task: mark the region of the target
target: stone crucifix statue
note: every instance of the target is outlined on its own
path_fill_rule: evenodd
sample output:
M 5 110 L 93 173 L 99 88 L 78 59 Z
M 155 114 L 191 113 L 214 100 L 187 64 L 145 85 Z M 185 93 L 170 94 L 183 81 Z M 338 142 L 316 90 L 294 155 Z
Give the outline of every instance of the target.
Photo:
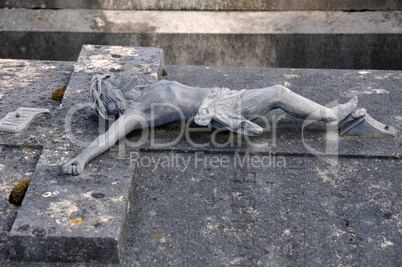
M 132 131 L 142 129 L 145 121 L 149 125 L 159 126 L 179 121 L 183 118 L 187 120 L 193 119 L 196 124 L 203 126 L 210 124 L 217 128 L 224 128 L 241 134 L 253 136 L 261 134 L 263 129 L 252 121 L 264 115 L 272 109 L 280 108 L 292 116 L 303 119 L 307 118 L 325 122 L 334 128 L 357 107 L 357 97 L 352 98 L 349 102 L 332 108 L 328 108 L 295 93 L 285 87 L 280 85 L 259 89 L 231 90 L 227 88 L 199 88 L 191 87 L 172 81 L 162 80 L 144 88 L 139 89 L 134 86 L 121 86 L 122 82 L 115 78 L 110 74 L 96 75 L 92 78 L 92 83 L 89 94 L 91 101 L 95 103 L 97 113 L 105 119 L 109 119 L 109 115 L 119 115 L 118 119 L 111 125 L 107 131 L 98 137 L 76 157 L 68 161 L 63 167 L 64 173 L 74 175 L 80 174 L 88 162 L 111 147 L 120 139 Z M 169 103 L 180 109 L 182 114 L 165 105 L 155 106 L 151 117 L 151 106 L 155 103 Z

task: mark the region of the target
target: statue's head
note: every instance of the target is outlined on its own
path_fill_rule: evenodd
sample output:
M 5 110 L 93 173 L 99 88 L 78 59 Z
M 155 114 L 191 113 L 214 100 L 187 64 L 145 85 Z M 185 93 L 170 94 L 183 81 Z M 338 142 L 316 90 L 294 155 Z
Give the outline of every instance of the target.
M 122 115 L 127 108 L 128 107 L 128 103 L 124 96 L 122 92 L 118 87 L 113 84 L 113 78 L 109 73 L 104 75 L 96 75 L 92 78 L 92 82 L 89 94 L 89 97 L 94 104 L 97 112 L 103 119 L 109 120 L 109 115 Z

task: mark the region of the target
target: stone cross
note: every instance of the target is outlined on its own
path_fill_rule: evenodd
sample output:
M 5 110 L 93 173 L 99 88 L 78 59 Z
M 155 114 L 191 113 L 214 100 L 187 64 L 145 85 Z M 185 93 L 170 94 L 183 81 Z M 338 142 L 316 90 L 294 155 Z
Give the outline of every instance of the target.
M 90 164 L 88 171 L 78 178 L 61 174 L 60 166 L 80 149 L 80 144 L 99 134 L 97 125 L 92 122 L 93 112 L 90 107 L 78 104 L 88 102 L 86 91 L 90 86 L 92 75 L 108 72 L 135 77 L 137 81 L 136 86 L 145 86 L 158 80 L 161 76 L 163 65 L 163 49 L 84 45 L 76 64 L 62 102 L 59 106 L 52 107 L 50 114 L 36 121 L 24 132 L 18 135 L 1 136 L 3 143 L 24 143 L 31 139 L 39 139 L 40 147 L 31 151 L 38 154 L 38 159 L 29 189 L 10 233 L 12 243 L 11 258 L 15 260 L 36 261 L 83 261 L 118 262 L 122 239 L 123 223 L 127 208 L 127 200 L 132 177 L 128 172 L 117 173 L 115 168 L 126 169 L 126 161 L 111 161 L 104 157 Z M 25 100 L 38 107 L 46 106 L 50 95 L 42 95 L 40 88 L 32 88 L 28 95 L 22 94 L 19 99 Z M 60 67 L 48 62 L 38 68 L 53 70 Z M 42 79 L 46 75 L 32 70 L 35 79 Z M 117 151 L 112 151 L 114 157 Z M 22 106 L 29 104 L 25 102 Z

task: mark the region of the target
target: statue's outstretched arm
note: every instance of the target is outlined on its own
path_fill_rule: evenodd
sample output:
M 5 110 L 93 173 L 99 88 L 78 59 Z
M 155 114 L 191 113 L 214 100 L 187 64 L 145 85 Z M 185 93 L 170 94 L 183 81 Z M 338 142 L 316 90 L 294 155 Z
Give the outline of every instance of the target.
M 109 128 L 105 133 L 99 136 L 85 149 L 76 157 L 68 161 L 63 167 L 63 172 L 66 174 L 76 175 L 80 174 L 83 170 L 86 164 L 92 159 L 104 152 L 116 143 L 119 139 L 123 137 L 133 130 L 142 128 L 142 121 L 144 120 L 143 116 L 136 114 L 132 114 L 128 113 L 119 117 Z

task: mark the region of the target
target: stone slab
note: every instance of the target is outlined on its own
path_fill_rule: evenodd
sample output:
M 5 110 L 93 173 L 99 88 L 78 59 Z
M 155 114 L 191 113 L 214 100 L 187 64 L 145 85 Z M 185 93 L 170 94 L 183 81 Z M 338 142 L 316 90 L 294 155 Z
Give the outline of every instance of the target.
M 376 140 L 368 139 L 339 139 L 338 164 L 334 167 L 310 152 L 301 139 L 302 120 L 294 119 L 277 110 L 267 115 L 268 121 L 281 117 L 274 134 L 272 129 L 262 136 L 251 140 L 268 146 L 257 148 L 242 140 L 219 147 L 211 145 L 201 148 L 193 148 L 186 139 L 166 147 L 154 146 L 148 142 L 137 148 L 116 146 L 88 164 L 83 174 L 77 177 L 60 175 L 61 162 L 57 156 L 67 150 L 65 161 L 71 155 L 76 155 L 82 148 L 71 144 L 64 150 L 60 149 L 69 140 L 60 138 L 65 134 L 61 129 L 53 134 L 58 147 L 44 148 L 34 175 L 40 182 L 30 189 L 30 198 L 23 205 L 24 212 L 32 212 L 36 200 L 50 206 L 62 197 L 79 205 L 95 206 L 86 213 L 81 210 L 70 218 L 76 222 L 84 215 L 81 226 L 94 220 L 91 214 L 107 209 L 115 191 L 113 182 L 125 183 L 131 192 L 124 191 L 127 202 L 126 213 L 120 230 L 124 233 L 119 240 L 120 262 L 126 265 L 158 265 L 167 263 L 173 265 L 305 265 L 311 262 L 318 265 L 400 265 L 400 185 L 399 181 L 401 138 Z M 359 106 L 365 107 L 375 119 L 402 130 L 402 120 L 400 112 L 402 75 L 400 71 L 228 68 L 215 67 L 167 66 L 168 78 L 192 86 L 206 87 L 225 86 L 233 89 L 258 88 L 276 84 L 281 84 L 319 103 L 330 103 L 338 98 L 341 103 L 356 93 L 360 98 Z M 89 141 L 99 133 L 97 118 L 86 110 L 82 110 L 83 120 L 78 120 L 73 128 L 79 141 Z M 101 235 L 108 236 L 106 231 L 96 234 L 95 240 L 87 240 L 84 228 L 79 239 L 72 239 L 73 233 L 66 234 L 67 240 L 58 240 L 75 254 L 63 254 L 57 259 L 61 261 L 90 260 L 83 252 L 67 246 L 71 241 L 96 243 Z M 318 150 L 325 149 L 325 127 L 321 122 L 305 128 L 306 143 Z M 48 232 L 41 238 L 32 234 L 33 229 L 23 232 L 32 248 L 27 254 L 32 260 L 47 247 L 41 241 L 54 234 Z M 163 144 L 176 138 L 180 125 L 174 124 L 155 129 L 155 143 Z M 201 143 L 211 141 L 212 132 L 192 132 L 192 140 Z M 73 94 L 68 94 L 62 105 L 59 124 L 63 125 L 67 107 L 74 103 Z M 165 157 L 173 160 L 165 166 L 148 165 L 148 159 Z M 79 102 L 86 98 L 82 88 L 71 84 L 71 89 L 75 90 Z M 220 133 L 214 136 L 221 145 L 232 137 L 227 133 Z M 228 158 L 224 167 L 217 169 L 214 157 L 218 159 Z M 178 164 L 173 159 L 182 157 L 191 163 L 185 171 L 183 160 Z M 88 83 L 92 74 L 81 71 L 77 77 L 85 76 Z M 264 166 L 252 160 L 256 156 L 265 159 Z M 60 192 L 57 196 L 42 197 L 45 192 Z M 49 225 L 55 218 L 44 217 L 44 225 Z M 127 139 L 132 142 L 139 139 L 135 132 Z M 59 248 L 61 244 L 49 238 L 47 242 Z M 56 256 L 50 252 L 44 260 L 56 260 Z M 115 253 L 112 248 L 107 252 L 112 260 Z M 74 232 L 77 228 L 73 221 L 69 228 Z M 136 165 L 133 157 L 144 161 Z M 75 70 L 81 70 L 85 60 Z M 251 160 L 243 161 L 247 153 Z M 35 230 L 38 236 L 44 231 Z M 196 156 L 201 159 L 196 166 Z M 106 223 L 97 227 L 111 226 Z
M 89 100 L 85 93 L 90 86 L 92 75 L 101 72 L 111 71 L 119 75 L 138 76 L 137 84 L 145 86 L 159 79 L 163 65 L 163 54 L 161 49 L 153 48 L 111 47 L 86 45 L 83 48 L 65 93 L 62 103 L 57 111 L 55 122 L 59 125 L 45 144 L 38 162 L 30 185 L 10 234 L 12 242 L 11 251 L 11 259 L 15 261 L 38 262 L 91 262 L 118 263 L 122 237 L 121 228 L 126 211 L 127 199 L 133 174 L 126 171 L 128 164 L 124 161 L 113 161 L 110 154 L 99 157 L 88 165 L 88 169 L 79 176 L 67 176 L 62 173 L 61 166 L 70 158 L 77 155 L 85 146 L 84 142 L 92 141 L 99 134 L 98 121 L 94 111 L 87 106 L 79 106 Z M 112 158 L 118 158 L 118 150 L 111 148 Z
M 10 253 L 10 244 L 9 233 L 18 211 L 18 207 L 13 205 L 8 202 L 9 195 L 13 187 L 23 180 L 27 179 L 31 179 L 47 138 L 51 137 L 54 126 L 51 122 L 55 111 L 60 103 L 51 100 L 50 97 L 53 91 L 58 87 L 67 84 L 73 70 L 73 62 L 65 62 L 36 61 L 0 59 L 0 118 L 4 117 L 8 112 L 15 111 L 19 106 L 37 107 L 39 106 L 51 110 L 51 114 L 40 117 L 31 124 L 24 132 L 17 134 L 10 134 L 0 133 L 0 215 L 2 219 L 0 225 L 0 265 L 6 264 Z
M 59 106 L 59 102 L 51 100 L 50 96 L 55 89 L 68 83 L 73 69 L 73 62 L 41 61 L 24 60 L 0 59 L 0 118 L 4 118 L 9 112 L 12 112 L 23 106 L 33 108 L 46 108 L 53 112 Z M 53 115 L 41 116 L 23 133 L 15 135 L 0 135 L 0 143 L 21 143 L 26 139 L 31 139 L 35 137 L 39 139 L 39 133 L 41 128 L 45 130 L 48 126 L 49 119 Z M 46 139 L 41 139 L 36 142 L 32 142 L 32 144 L 43 144 Z
M 5 30 L 22 32 L 33 31 L 47 32 L 51 31 L 62 32 L 97 32 L 108 31 L 118 33 L 139 33 L 144 32 L 185 34 L 189 33 L 200 34 L 325 34 L 371 34 L 375 33 L 390 34 L 401 34 L 402 30 L 398 23 L 402 15 L 401 11 L 367 12 L 324 12 L 320 11 L 310 12 L 203 12 L 161 11 L 99 10 L 74 9 L 59 10 L 1 9 L 1 27 Z
M 1 262 L 9 258 L 9 250 L 10 246 L 9 241 L 9 233 L 18 211 L 18 207 L 9 203 L 8 200 L 13 187 L 23 180 L 30 179 L 35 171 L 35 167 L 41 153 L 41 147 L 37 146 L 19 146 L 1 145 L 0 143 L 0 215 L 1 219 L 0 224 L 0 262 Z
M 276 156 L 276 165 L 254 165 L 251 160 L 242 165 L 244 154 L 208 152 L 196 154 L 189 152 L 142 152 L 138 158 L 138 162 L 148 158 L 178 158 L 178 167 L 162 165 L 154 169 L 139 165 L 135 172 L 130 208 L 126 225 L 127 240 L 125 264 L 142 266 L 149 265 L 202 266 L 286 266 L 331 265 L 397 266 L 401 265 L 400 248 L 402 244 L 401 229 L 400 179 L 401 165 L 399 159 L 371 159 L 341 158 L 337 167 L 331 168 L 324 162 L 307 156 Z M 189 168 L 184 168 L 183 161 L 190 161 Z M 249 154 L 250 159 L 262 156 Z
M 401 43 L 400 11 L 388 12 L 225 12 L 135 11 L 92 10 L 82 9 L 48 10 L 0 9 L 0 41 L 7 47 L 0 52 L 0 57 L 9 58 L 68 60 L 76 60 L 83 44 L 88 43 L 99 43 L 113 45 L 144 46 L 163 47 L 167 52 L 165 56 L 167 63 L 171 65 L 188 65 L 269 67 L 369 69 L 401 69 Z
M 120 9 L 125 10 L 129 9 L 146 10 L 209 10 L 216 11 L 220 10 L 253 11 L 300 11 L 315 10 L 342 11 L 393 10 L 401 10 L 402 6 L 401 2 L 397 0 L 377 1 L 353 0 L 346 0 L 341 1 L 333 0 L 329 1 L 295 0 L 290 1 L 270 0 L 259 0 L 249 1 L 245 0 L 233 1 L 223 0 L 225 1 L 218 1 L 212 0 L 204 1 L 188 0 L 184 1 L 180 0 L 167 0 L 163 1 L 155 0 L 111 0 L 107 1 L 95 0 L 54 1 L 55 0 L 28 0 L 20 1 L 0 0 L 0 7 L 28 8 L 57 9 L 61 9 L 65 8 L 72 9 L 78 8 L 91 9 Z
M 138 150 L 127 150 L 126 160 L 135 165 L 133 187 L 125 229 L 127 239 L 122 263 L 130 265 L 238 266 L 257 266 L 351 265 L 396 266 L 401 265 L 400 249 L 401 245 L 400 186 L 399 178 L 402 168 L 400 162 L 401 138 L 377 140 L 340 138 L 338 164 L 333 166 L 311 154 L 304 146 L 301 139 L 302 122 L 286 115 L 278 125 L 276 147 L 258 150 L 244 144 L 229 145 L 218 148 L 212 145 L 202 148 L 193 148 L 184 140 L 172 146 L 156 148 L 146 144 Z M 175 80 L 188 85 L 203 87 L 223 86 L 235 89 L 260 88 L 275 84 L 281 84 L 320 103 L 330 103 L 336 98 L 343 102 L 354 94 L 359 95 L 360 105 L 367 108 L 378 120 L 387 122 L 401 130 L 402 124 L 400 109 L 402 93 L 401 88 L 401 71 L 349 70 L 274 69 L 167 66 L 168 80 Z M 179 125 L 157 128 L 156 143 L 165 143 L 177 137 Z M 324 138 L 325 128 L 320 124 L 306 130 L 307 144 L 318 145 Z M 211 142 L 211 132 L 193 134 L 193 141 Z M 252 140 L 259 143 L 266 142 L 272 144 L 272 131 L 267 134 Z M 229 133 L 215 137 L 221 145 L 229 140 Z M 263 164 L 253 160 L 253 156 L 265 159 Z M 277 118 L 285 114 L 273 112 Z

